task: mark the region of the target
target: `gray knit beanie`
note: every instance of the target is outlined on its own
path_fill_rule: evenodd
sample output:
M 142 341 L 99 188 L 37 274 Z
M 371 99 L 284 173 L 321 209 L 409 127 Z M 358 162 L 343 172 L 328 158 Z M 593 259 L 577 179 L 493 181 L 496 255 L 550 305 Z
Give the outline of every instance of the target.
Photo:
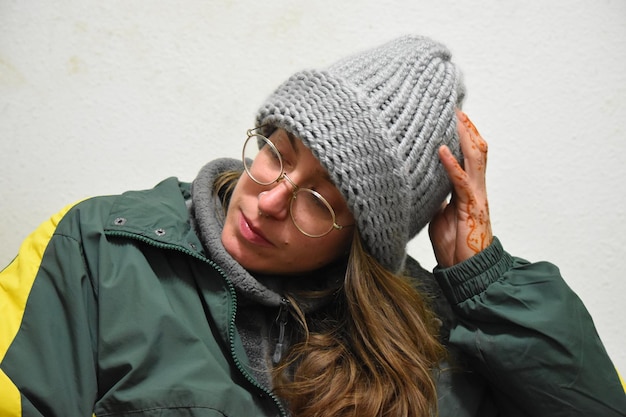
M 406 36 L 342 60 L 326 69 L 302 71 L 293 75 L 270 96 L 257 112 L 256 126 L 267 125 L 266 135 L 274 128 L 280 127 L 299 137 L 326 169 L 345 199 L 355 218 L 367 251 L 385 267 L 396 273 L 403 268 L 407 243 L 424 227 L 439 208 L 450 190 L 450 183 L 437 155 L 439 146 L 446 143 L 457 157 L 461 157 L 457 133 L 455 108 L 460 107 L 464 92 L 459 69 L 450 61 L 451 55 L 445 46 L 424 37 Z

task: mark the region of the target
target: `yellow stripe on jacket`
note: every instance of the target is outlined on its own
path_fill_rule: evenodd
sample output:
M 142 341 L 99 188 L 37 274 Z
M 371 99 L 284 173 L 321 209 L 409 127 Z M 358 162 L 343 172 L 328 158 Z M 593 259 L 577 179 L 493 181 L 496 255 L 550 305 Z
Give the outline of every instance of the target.
M 0 362 L 1 364 L 20 327 L 23 318 L 27 300 L 40 267 L 44 252 L 54 233 L 58 224 L 63 217 L 75 204 L 71 204 L 42 224 L 24 240 L 19 250 L 18 255 L 0 274 L 0 323 Z M 7 417 L 14 416 L 21 416 L 21 401 L 19 391 L 5 373 L 0 370 L 0 414 Z

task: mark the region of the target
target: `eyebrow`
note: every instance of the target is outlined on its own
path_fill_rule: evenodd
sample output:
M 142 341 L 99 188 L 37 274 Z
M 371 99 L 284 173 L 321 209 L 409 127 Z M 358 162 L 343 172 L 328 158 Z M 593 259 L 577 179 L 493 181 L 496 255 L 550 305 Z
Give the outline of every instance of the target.
M 297 138 L 292 133 L 285 130 L 285 134 L 286 133 L 291 145 L 291 146 L 296 153 L 297 154 L 299 154 L 299 150 L 296 144 Z
M 331 184 L 336 187 L 336 186 L 330 175 L 327 170 L 324 169 L 321 173 L 320 171 L 320 173 L 324 180 L 325 180 Z

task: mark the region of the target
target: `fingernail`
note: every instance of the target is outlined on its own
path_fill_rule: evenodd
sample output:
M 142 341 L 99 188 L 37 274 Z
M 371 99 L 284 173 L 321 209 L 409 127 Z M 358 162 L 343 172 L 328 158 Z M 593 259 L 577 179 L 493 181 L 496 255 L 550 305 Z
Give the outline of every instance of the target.
M 473 123 L 465 113 L 457 109 L 459 121 L 465 125 L 468 130 L 469 130 L 476 135 L 480 135 L 477 129 Z

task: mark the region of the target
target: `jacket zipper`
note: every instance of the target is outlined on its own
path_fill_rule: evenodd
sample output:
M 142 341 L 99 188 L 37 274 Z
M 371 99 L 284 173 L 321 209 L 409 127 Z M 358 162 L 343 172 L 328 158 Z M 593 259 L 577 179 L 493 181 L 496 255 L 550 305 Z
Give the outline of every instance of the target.
M 234 286 L 230 280 L 223 271 L 216 263 L 209 259 L 199 255 L 179 245 L 162 243 L 130 232 L 114 231 L 106 231 L 106 235 L 135 239 L 160 249 L 174 250 L 191 256 L 206 263 L 215 269 L 222 277 L 227 285 L 231 300 L 232 300 L 228 330 L 231 357 L 236 367 L 246 380 L 273 400 L 279 411 L 281 417 L 287 417 L 287 413 L 278 399 L 276 395 L 255 380 L 242 365 L 235 351 L 235 342 L 236 324 L 235 320 L 237 309 L 237 299 Z
M 277 321 L 279 326 L 279 331 L 278 340 L 275 346 L 274 355 L 273 353 L 272 360 L 274 365 L 278 364 L 282 358 L 284 347 L 285 330 L 288 319 L 290 302 L 289 300 L 283 297 L 281 300 Z

